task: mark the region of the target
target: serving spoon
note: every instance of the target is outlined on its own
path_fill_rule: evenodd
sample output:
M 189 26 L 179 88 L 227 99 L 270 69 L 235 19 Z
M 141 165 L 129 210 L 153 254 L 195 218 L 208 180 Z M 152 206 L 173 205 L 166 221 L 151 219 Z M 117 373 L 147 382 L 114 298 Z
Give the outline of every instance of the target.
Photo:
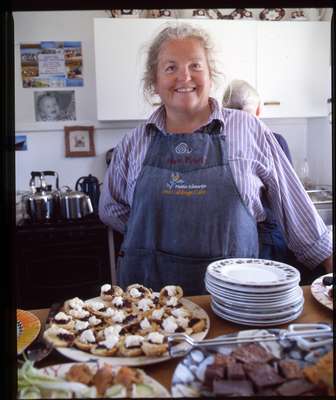
M 226 337 L 196 341 L 189 335 L 182 333 L 171 334 L 167 337 L 168 341 L 168 350 L 171 357 L 179 357 L 187 354 L 194 348 L 205 348 L 222 346 L 228 344 L 235 344 L 257 342 L 279 341 L 292 338 L 296 340 L 301 347 L 307 350 L 328 344 L 333 342 L 333 331 L 329 325 L 322 323 L 318 323 L 316 324 L 290 324 L 287 329 L 275 334 L 271 333 L 266 333 L 259 336 L 230 337 Z M 187 349 L 177 345 L 177 342 L 181 343 L 186 342 L 189 346 Z M 312 342 L 308 340 L 310 338 L 322 338 L 322 340 L 315 340 Z

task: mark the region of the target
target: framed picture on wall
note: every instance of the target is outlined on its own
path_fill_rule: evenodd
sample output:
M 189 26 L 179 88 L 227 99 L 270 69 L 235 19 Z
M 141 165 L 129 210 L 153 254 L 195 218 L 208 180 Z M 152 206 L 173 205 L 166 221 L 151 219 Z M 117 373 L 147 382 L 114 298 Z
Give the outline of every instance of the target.
M 65 142 L 65 157 L 84 157 L 95 156 L 94 133 L 94 126 L 64 126 Z

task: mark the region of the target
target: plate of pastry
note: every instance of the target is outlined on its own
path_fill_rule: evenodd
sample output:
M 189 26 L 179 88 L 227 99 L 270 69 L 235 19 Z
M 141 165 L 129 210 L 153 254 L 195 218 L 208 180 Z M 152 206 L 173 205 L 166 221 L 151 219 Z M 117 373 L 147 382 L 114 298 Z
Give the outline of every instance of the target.
M 33 314 L 25 310 L 17 309 L 17 354 L 20 354 L 33 342 L 40 332 L 41 326 L 40 320 Z
M 306 396 L 334 395 L 333 372 L 333 345 L 331 341 L 327 344 L 321 341 L 321 345 L 309 348 L 302 346 L 294 340 L 283 339 L 279 342 L 254 342 L 235 344 L 227 344 L 214 349 L 196 348 L 190 351 L 180 362 L 175 369 L 172 380 L 171 392 L 173 397 L 202 397 L 209 398 L 213 397 L 262 396 L 291 396 L 295 397 Z M 259 330 L 243 330 L 233 334 L 225 335 L 225 338 L 243 338 L 247 336 L 259 337 L 271 333 L 279 333 L 280 329 L 261 329 Z
M 311 286 L 311 292 L 313 296 L 319 303 L 332 310 L 333 310 L 333 298 L 334 282 L 333 273 L 329 273 L 318 278 L 314 280 Z
M 117 367 L 105 362 L 72 363 L 58 364 L 39 369 L 35 368 L 30 361 L 26 361 L 18 371 L 18 392 L 19 398 L 108 398 L 112 397 L 125 398 L 166 398 L 170 397 L 169 391 L 157 381 L 149 376 L 141 369 L 123 366 Z M 34 376 L 33 382 L 28 377 Z
M 43 336 L 49 342 L 63 355 L 73 360 L 84 362 L 95 360 L 105 360 L 114 365 L 120 365 L 137 366 L 158 363 L 169 359 L 167 336 L 173 333 L 186 333 L 196 340 L 203 340 L 209 331 L 210 321 L 206 312 L 199 306 L 183 296 L 182 287 L 171 285 L 163 287 L 159 292 L 154 292 L 149 288 L 139 284 L 134 284 L 127 287 L 125 291 L 117 286 L 106 284 L 101 287 L 100 296 L 85 301 L 77 297 L 65 301 L 63 305 L 59 311 L 46 327 Z

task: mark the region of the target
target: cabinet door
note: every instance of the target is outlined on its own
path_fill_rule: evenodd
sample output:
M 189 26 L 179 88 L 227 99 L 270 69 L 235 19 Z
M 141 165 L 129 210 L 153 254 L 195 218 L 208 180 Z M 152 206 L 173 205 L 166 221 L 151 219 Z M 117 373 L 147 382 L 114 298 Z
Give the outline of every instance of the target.
M 98 120 L 137 120 L 146 119 L 155 108 L 147 103 L 143 97 L 142 82 L 146 52 L 145 47 L 167 22 L 160 19 L 137 19 L 133 20 L 101 18 L 94 21 L 96 72 L 97 98 L 97 106 Z M 256 21 L 231 21 L 183 19 L 178 22 L 186 22 L 203 27 L 208 31 L 213 39 L 215 50 L 215 56 L 221 75 L 213 89 L 211 94 L 220 101 L 228 81 L 233 78 L 247 79 L 251 84 L 255 85 L 256 81 Z M 152 101 L 158 103 L 159 97 Z
M 141 19 L 131 20 L 119 19 L 101 18 L 94 20 L 95 51 L 96 71 L 97 109 L 97 116 L 98 120 L 139 120 L 147 118 L 154 108 L 145 101 L 142 89 L 142 82 L 145 58 L 144 46 L 151 41 L 152 36 L 163 22 L 159 19 Z
M 268 22 L 258 22 L 257 31 L 257 88 L 265 104 L 262 111 L 262 117 L 311 117 L 326 116 L 328 112 L 327 100 L 328 96 L 328 78 L 330 59 L 330 22 Z
M 217 81 L 213 88 L 212 95 L 221 103 L 224 91 L 229 83 L 232 79 L 244 79 L 254 86 L 256 85 L 256 32 L 257 26 L 256 21 L 238 21 L 216 20 L 200 20 L 195 22 L 195 19 L 186 19 L 185 21 L 195 25 L 199 25 L 205 29 L 210 35 L 214 44 L 214 55 L 219 74 Z

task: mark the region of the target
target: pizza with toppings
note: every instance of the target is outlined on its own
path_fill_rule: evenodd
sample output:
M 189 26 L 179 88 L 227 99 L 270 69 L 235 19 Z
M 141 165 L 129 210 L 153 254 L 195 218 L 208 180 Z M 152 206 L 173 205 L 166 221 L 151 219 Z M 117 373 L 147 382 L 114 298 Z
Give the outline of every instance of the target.
M 131 285 L 124 290 L 116 285 L 104 284 L 101 288 L 99 297 L 85 301 L 77 297 L 65 301 L 62 307 L 49 324 L 43 334 L 45 339 L 59 349 L 74 349 L 100 357 L 157 357 L 168 356 L 168 345 L 167 336 L 174 333 L 185 333 L 192 336 L 197 335 L 198 340 L 205 337 L 209 329 L 209 319 L 206 313 L 199 307 L 183 297 L 182 287 L 171 285 L 163 287 L 160 292 L 154 292 L 149 288 L 139 284 Z

